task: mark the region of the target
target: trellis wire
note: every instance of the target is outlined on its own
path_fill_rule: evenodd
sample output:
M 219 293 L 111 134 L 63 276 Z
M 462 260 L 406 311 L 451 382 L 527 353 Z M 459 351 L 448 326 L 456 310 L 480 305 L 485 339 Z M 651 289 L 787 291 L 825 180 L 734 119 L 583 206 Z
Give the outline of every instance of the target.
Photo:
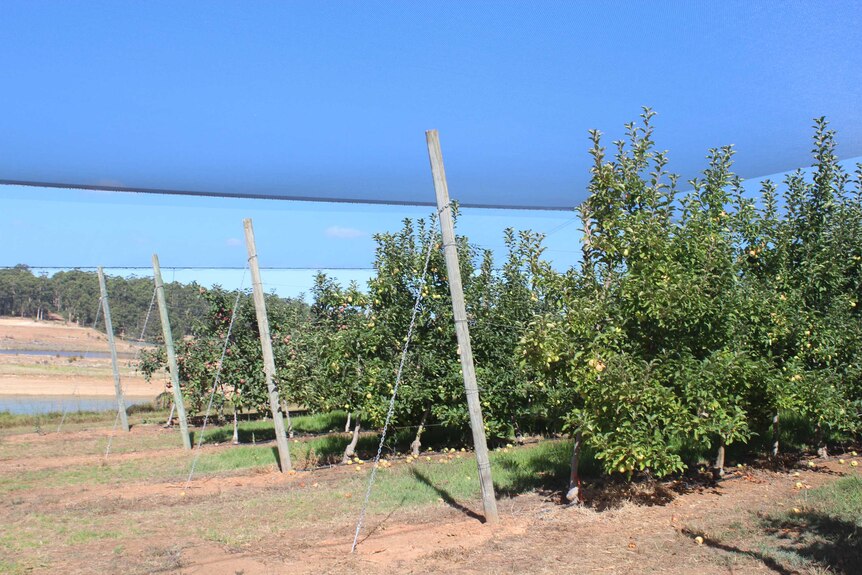
M 215 393 L 219 383 L 223 363 L 229 343 L 232 330 L 240 301 L 243 294 L 242 288 L 247 268 L 243 270 L 243 274 L 240 282 L 240 286 L 237 290 L 237 295 L 232 312 L 220 358 L 216 368 L 216 372 L 207 407 L 202 427 L 199 436 L 191 468 L 185 484 L 184 489 L 187 489 L 192 479 L 199 458 L 203 440 Z
M 396 396 L 399 388 L 411 340 L 422 298 L 422 290 L 425 284 L 426 276 L 432 252 L 434 248 L 434 236 L 430 233 L 428 241 L 428 248 L 414 304 L 405 342 L 402 351 L 400 362 L 381 435 L 380 441 L 373 465 L 360 514 L 357 523 L 354 538 L 351 549 L 351 553 L 355 552 L 359 536 L 367 510 L 371 492 L 379 465 L 380 458 L 384 445 L 389 424 L 394 412 Z
M 64 407 L 61 419 L 59 423 L 57 428 L 56 433 L 60 432 L 66 418 L 68 410 L 68 402 Z M 73 399 L 76 395 L 78 386 L 77 383 L 73 391 L 72 395 Z
M 141 334 L 139 338 L 139 342 L 143 342 L 148 324 L 149 319 L 153 308 L 156 296 L 156 289 L 154 288 L 151 299 L 145 319 L 145 320 Z M 138 355 L 141 353 L 138 351 Z
M 140 337 L 139 338 L 139 342 L 143 341 L 155 300 L 156 294 L 156 290 L 154 288 L 152 297 L 147 312 Z M 107 444 L 104 458 L 107 460 L 114 435 L 116 430 L 120 415 L 120 410 L 118 407 L 117 415 Z M 136 354 L 136 360 L 140 358 L 140 353 L 141 349 L 139 345 Z
M 172 268 L 171 273 L 171 279 L 170 283 L 165 286 L 166 290 L 166 293 L 170 293 L 173 298 L 174 289 L 176 285 L 175 277 L 177 268 Z M 170 427 L 176 408 L 176 403 L 173 401 L 171 401 L 171 409 L 165 425 L 164 427 Z M 168 392 L 167 382 L 171 380 L 169 375 L 168 378 L 165 382 L 165 392 Z M 175 300 L 173 300 L 175 304 Z
M 260 266 L 261 271 L 373 271 L 375 267 L 365 266 Z M 195 271 L 230 270 L 239 271 L 247 269 L 241 266 L 162 266 L 161 270 L 186 271 Z M 52 265 L 48 266 L 34 265 L 28 267 L 33 270 L 96 270 L 99 266 L 60 266 Z M 131 265 L 133 266 L 101 266 L 105 270 L 152 270 L 151 266 Z M 9 265 L 0 265 L 0 269 L 13 269 L 17 266 Z
M 67 416 L 69 406 L 68 402 L 64 407 L 61 419 L 56 431 L 58 433 L 60 432 Z M 93 321 L 92 330 L 96 328 L 101 310 L 101 296 L 97 303 L 97 310 Z M 88 344 L 83 356 L 85 359 L 93 344 Z M 76 396 L 79 384 L 77 382 L 73 390 L 72 397 Z
M 104 457 L 105 462 L 107 460 L 110 450 L 113 438 L 117 428 L 119 422 L 120 416 L 120 412 L 119 408 L 118 408 L 113 427 L 108 440 Z

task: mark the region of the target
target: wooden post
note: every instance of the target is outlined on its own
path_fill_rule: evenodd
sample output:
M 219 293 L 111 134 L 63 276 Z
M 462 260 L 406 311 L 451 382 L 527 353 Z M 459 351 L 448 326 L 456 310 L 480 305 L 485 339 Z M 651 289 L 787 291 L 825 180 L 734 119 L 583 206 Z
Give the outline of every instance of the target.
M 128 432 L 130 431 L 124 398 L 121 386 L 117 356 L 107 291 L 105 279 L 102 267 L 98 267 L 97 271 L 100 288 L 102 307 L 105 322 L 106 332 L 110 350 L 115 388 L 115 392 L 122 426 L 124 431 Z
M 281 471 L 284 472 L 291 469 L 291 462 L 283 418 L 280 410 L 278 389 L 275 383 L 275 365 L 265 304 L 265 299 L 261 279 L 252 223 L 251 219 L 244 219 L 244 225 L 246 242 L 253 286 L 253 295 L 263 355 L 265 377 L 269 395 L 271 412 L 273 417 Z
M 448 190 L 438 132 L 434 130 L 426 131 L 426 138 L 435 190 L 449 285 L 452 302 L 457 341 L 461 352 L 460 357 L 481 488 L 486 522 L 495 524 L 499 519 L 495 497 L 480 401 L 473 359 L 463 291 Z
M 157 254 L 153 254 L 152 258 L 155 288 L 167 358 L 174 400 L 173 412 L 175 407 L 178 418 L 183 441 L 183 445 L 186 450 L 191 450 L 192 446 L 181 388 L 180 388 L 176 356 L 165 296 L 159 260 Z

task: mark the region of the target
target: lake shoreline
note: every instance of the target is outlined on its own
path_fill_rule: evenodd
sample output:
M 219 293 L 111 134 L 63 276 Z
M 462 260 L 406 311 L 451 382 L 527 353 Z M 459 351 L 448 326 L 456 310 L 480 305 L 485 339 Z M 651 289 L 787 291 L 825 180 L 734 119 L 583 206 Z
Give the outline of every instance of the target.
M 54 413 L 97 412 L 108 412 L 116 410 L 116 398 L 106 396 L 58 395 L 25 395 L 14 395 L 0 396 L 0 413 L 8 413 L 14 415 L 41 415 Z M 125 403 L 127 408 L 136 405 L 147 405 L 152 403 L 152 398 L 148 396 L 125 396 Z

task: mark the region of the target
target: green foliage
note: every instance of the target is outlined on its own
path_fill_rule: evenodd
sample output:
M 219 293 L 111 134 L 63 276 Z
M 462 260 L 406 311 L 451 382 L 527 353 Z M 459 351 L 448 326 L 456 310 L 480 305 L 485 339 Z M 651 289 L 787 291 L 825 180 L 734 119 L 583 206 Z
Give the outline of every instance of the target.
M 380 426 L 385 420 L 416 298 L 421 297 L 394 415 L 396 425 L 439 424 L 464 428 L 468 422 L 449 292 L 439 234 L 425 220 L 406 220 L 400 232 L 375 235 L 378 244 L 374 266 L 377 274 L 370 280 L 367 295 L 354 284 L 345 288 L 322 274 L 316 280 L 311 324 L 303 329 L 304 350 L 314 348 L 315 360 L 301 363 L 319 365 L 317 375 L 305 378 L 316 383 L 319 389 L 305 396 L 306 405 L 316 410 L 341 408 L 355 412 L 372 427 Z M 494 270 L 491 254 L 473 249 L 466 238 L 458 238 L 461 274 L 467 298 L 475 364 L 481 385 L 487 432 L 493 437 L 505 438 L 543 413 L 543 402 L 538 400 L 538 389 L 518 367 L 515 351 L 524 326 L 532 316 L 539 300 L 531 298 L 529 272 L 526 255 L 539 240 L 527 233 L 516 239 L 513 231 L 506 232 L 509 257 L 502 270 Z
M 230 292 L 216 286 L 212 289 L 198 288 L 200 298 L 209 305 L 207 311 L 198 318 L 193 329 L 194 336 L 177 341 L 176 349 L 179 378 L 187 408 L 191 414 L 202 412 L 208 405 L 211 394 L 213 408 L 220 414 L 228 404 L 239 411 L 268 411 L 269 399 L 264 376 L 262 355 L 256 315 L 252 299 L 249 294 Z M 292 335 L 308 316 L 308 307 L 301 300 L 284 299 L 268 294 L 266 301 L 270 330 L 277 367 L 292 362 L 290 340 Z M 164 348 L 141 352 L 140 370 L 148 380 L 160 369 L 167 369 Z M 296 386 L 281 378 L 277 383 L 283 396 L 294 397 L 299 395 Z
M 692 453 L 734 445 L 735 452 L 769 427 L 776 413 L 811 426 L 817 443 L 858 433 L 862 403 L 862 325 L 858 303 L 862 294 L 862 165 L 852 179 L 837 161 L 834 135 L 822 118 L 815 121 L 813 170 L 791 174 L 781 185 L 764 180 L 758 193 L 747 192 L 733 170 L 733 147 L 710 149 L 705 170 L 681 189 L 678 177 L 667 171 L 668 156 L 654 148 L 651 110 L 647 109 L 608 156 L 599 132 L 592 131 L 590 198 L 579 208 L 583 224 L 582 262 L 571 269 L 559 272 L 543 259 L 542 235 L 506 230 L 507 259 L 497 268 L 491 254 L 458 237 L 457 243 L 486 431 L 492 440 L 505 440 L 525 431 L 580 434 L 589 453 L 608 473 L 665 475 L 685 469 L 685 449 Z M 375 273 L 367 286 L 343 285 L 322 273 L 316 277 L 311 306 L 270 296 L 268 306 L 282 400 L 321 413 L 342 409 L 365 427 L 380 428 L 386 416 L 416 300 L 420 299 L 392 423 L 397 427 L 440 426 L 463 430 L 468 423 L 445 264 L 434 220 L 406 220 L 400 231 L 376 235 Z M 183 387 L 193 411 L 201 411 L 218 366 L 236 293 L 200 290 L 207 307 L 193 333 L 178 346 Z M 267 409 L 256 322 L 249 296 L 242 295 L 214 405 L 252 411 Z M 150 375 L 165 362 L 158 352 L 146 356 L 142 370 Z
M 674 445 L 723 445 L 745 441 L 775 413 L 788 409 L 812 421 L 819 433 L 857 431 L 860 412 L 859 373 L 859 297 L 860 182 L 854 195 L 846 191 L 849 179 L 836 161 L 834 136 L 822 118 L 815 122 L 813 179 L 798 171 L 786 180 L 781 211 L 776 185 L 766 181 L 758 198 L 748 199 L 732 169 L 733 148 L 711 149 L 703 176 L 690 181 L 687 192 L 677 190 L 677 177 L 665 171 L 666 155 L 653 149 L 651 111 L 645 109 L 641 125 L 628 124 L 628 141 L 615 142 L 615 157 L 607 160 L 599 132 L 591 132 L 593 164 L 589 198 L 580 209 L 584 225 L 583 263 L 563 275 L 542 264 L 536 266 L 539 288 L 554 305 L 535 318 L 521 344 L 522 363 L 546 373 L 553 405 L 562 411 L 568 430 L 581 432 L 609 473 L 644 469 L 659 476 L 682 469 L 683 463 Z

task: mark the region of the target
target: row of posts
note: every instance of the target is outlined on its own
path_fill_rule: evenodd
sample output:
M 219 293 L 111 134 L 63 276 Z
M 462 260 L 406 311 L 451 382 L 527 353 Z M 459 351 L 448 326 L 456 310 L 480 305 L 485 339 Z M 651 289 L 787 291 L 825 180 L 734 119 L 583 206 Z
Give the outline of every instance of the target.
M 252 222 L 247 218 L 244 223 L 253 287 L 253 292 L 262 347 L 265 373 L 278 447 L 280 467 L 282 471 L 289 470 L 291 465 L 283 419 L 280 407 L 278 390 L 275 383 L 275 366 L 264 296 L 257 257 Z M 180 427 L 184 448 L 189 451 L 192 447 L 187 417 L 178 376 L 178 367 L 158 255 L 154 254 L 152 258 L 155 295 L 159 311 L 174 401 L 174 407 Z M 99 266 L 97 273 L 99 282 L 101 301 L 110 353 L 120 424 L 125 432 L 130 431 L 126 406 L 120 379 L 119 366 L 105 277 L 103 268 Z
M 461 351 L 460 358 L 486 519 L 487 523 L 496 523 L 498 518 L 480 401 L 472 353 L 448 190 L 438 133 L 434 129 L 425 133 L 435 190 L 451 296 L 457 341 Z M 252 278 L 254 302 L 262 349 L 265 377 L 275 430 L 281 472 L 291 469 L 291 461 L 275 376 L 275 365 L 252 223 L 251 219 L 244 219 L 244 226 L 249 265 Z M 152 258 L 155 288 L 176 411 L 185 449 L 191 450 L 191 439 L 179 381 L 177 364 L 158 256 L 154 254 Z M 120 381 L 119 370 L 105 279 L 101 266 L 98 271 L 102 306 L 110 349 L 119 414 L 123 430 L 129 431 L 128 419 Z
M 178 370 L 174 345 L 169 319 L 159 261 L 158 257 L 155 253 L 152 258 L 153 264 L 155 291 L 162 327 L 170 376 L 174 398 L 174 406 L 180 426 L 184 448 L 189 451 L 192 447 L 187 418 L 178 377 Z M 107 338 L 110 351 L 115 389 L 121 426 L 126 433 L 130 430 L 124 397 L 120 381 L 119 368 L 106 283 L 103 268 L 99 266 L 98 273 L 102 310 L 104 315 Z

